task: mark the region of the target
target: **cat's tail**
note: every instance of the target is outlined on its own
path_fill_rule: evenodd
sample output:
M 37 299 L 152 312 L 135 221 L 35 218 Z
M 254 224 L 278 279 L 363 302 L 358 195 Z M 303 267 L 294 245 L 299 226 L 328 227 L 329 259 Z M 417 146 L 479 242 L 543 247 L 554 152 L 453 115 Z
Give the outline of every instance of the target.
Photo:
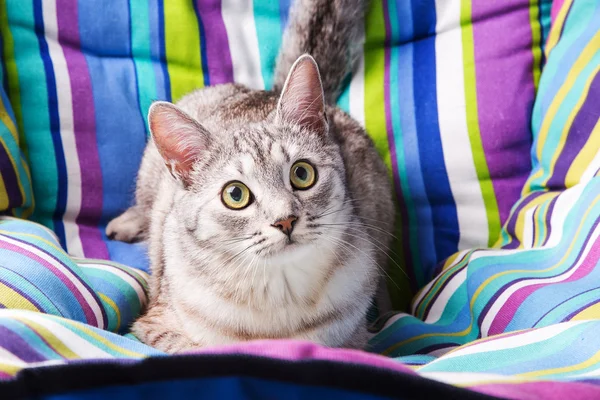
M 274 91 L 280 91 L 284 84 L 288 73 L 295 60 L 304 53 L 310 54 L 316 61 L 319 67 L 325 96 L 325 101 L 329 104 L 334 104 L 338 98 L 344 80 L 353 69 L 362 51 L 364 18 L 369 0 L 295 0 L 291 10 L 289 20 L 278 59 L 275 73 L 274 86 Z

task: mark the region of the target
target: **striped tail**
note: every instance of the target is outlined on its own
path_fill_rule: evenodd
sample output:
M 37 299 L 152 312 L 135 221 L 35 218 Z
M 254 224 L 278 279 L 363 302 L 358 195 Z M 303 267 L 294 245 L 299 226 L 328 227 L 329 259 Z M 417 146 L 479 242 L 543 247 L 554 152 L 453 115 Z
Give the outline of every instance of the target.
M 283 40 L 275 72 L 274 91 L 280 91 L 284 85 L 287 75 L 296 59 L 303 54 L 308 53 L 314 58 L 319 66 L 325 97 L 325 101 L 329 104 L 335 104 L 345 79 L 352 70 L 362 50 L 363 38 L 363 20 L 368 4 L 368 0 L 296 0 L 291 9 L 289 21 Z

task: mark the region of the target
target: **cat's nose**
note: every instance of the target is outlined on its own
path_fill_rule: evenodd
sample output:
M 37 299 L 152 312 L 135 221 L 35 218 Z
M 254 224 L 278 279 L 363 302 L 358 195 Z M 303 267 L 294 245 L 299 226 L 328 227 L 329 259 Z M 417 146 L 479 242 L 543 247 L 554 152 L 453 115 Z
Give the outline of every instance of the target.
M 272 226 L 278 229 L 288 236 L 289 238 L 293 230 L 294 226 L 294 225 L 297 220 L 297 216 L 289 216 L 274 223 Z

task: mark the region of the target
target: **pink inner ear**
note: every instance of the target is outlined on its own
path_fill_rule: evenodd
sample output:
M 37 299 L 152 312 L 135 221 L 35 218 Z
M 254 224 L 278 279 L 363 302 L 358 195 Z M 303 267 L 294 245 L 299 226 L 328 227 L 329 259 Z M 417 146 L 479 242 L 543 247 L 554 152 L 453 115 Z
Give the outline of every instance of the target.
M 149 114 L 149 124 L 153 139 L 159 152 L 163 158 L 166 164 L 174 175 L 181 177 L 185 180 L 189 175 L 193 167 L 194 162 L 199 158 L 201 154 L 207 148 L 208 135 L 205 129 L 195 120 L 174 105 L 164 102 L 159 102 L 152 105 Z
M 295 63 L 290 72 L 279 101 L 278 110 L 279 117 L 285 121 L 303 126 L 309 129 L 321 131 L 326 131 L 327 125 L 324 114 L 324 103 L 323 92 L 320 75 L 315 61 L 309 56 L 302 56 Z

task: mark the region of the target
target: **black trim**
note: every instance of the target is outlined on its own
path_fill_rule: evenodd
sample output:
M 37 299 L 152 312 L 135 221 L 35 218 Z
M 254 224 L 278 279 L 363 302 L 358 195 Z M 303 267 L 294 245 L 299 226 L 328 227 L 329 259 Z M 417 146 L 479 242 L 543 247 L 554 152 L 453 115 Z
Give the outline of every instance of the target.
M 406 374 L 364 365 L 340 363 L 321 360 L 291 361 L 244 355 L 178 355 L 165 357 L 153 357 L 141 360 L 99 361 L 75 362 L 71 364 L 25 369 L 19 372 L 14 379 L 0 383 L 0 398 L 28 398 L 62 393 L 66 394 L 72 391 L 162 381 L 227 376 L 240 376 L 279 381 L 303 385 L 322 386 L 406 399 L 495 399 L 493 397 L 410 374 Z

